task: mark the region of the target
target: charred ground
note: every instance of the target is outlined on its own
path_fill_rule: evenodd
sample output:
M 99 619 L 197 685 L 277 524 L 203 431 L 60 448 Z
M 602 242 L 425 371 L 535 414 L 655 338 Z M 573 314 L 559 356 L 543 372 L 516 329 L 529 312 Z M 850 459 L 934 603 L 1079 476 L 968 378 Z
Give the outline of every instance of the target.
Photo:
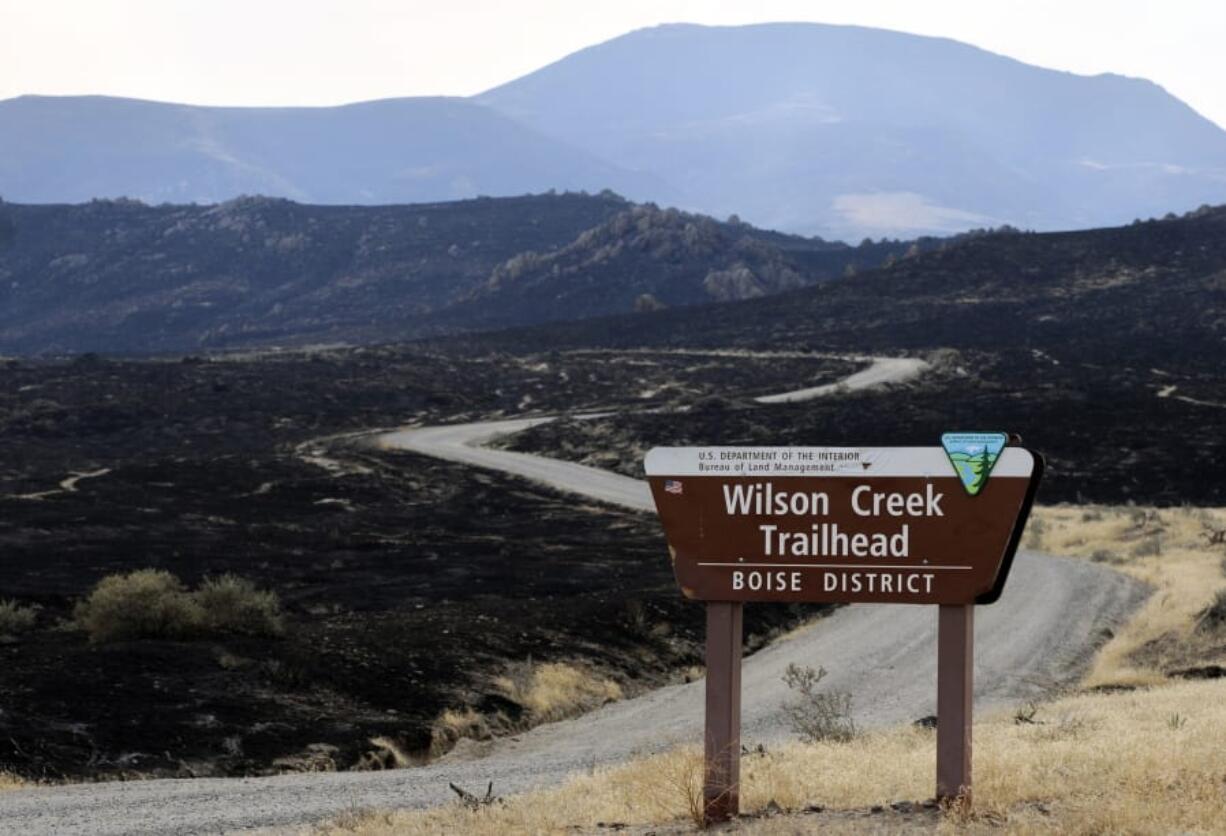
M 491 686 L 491 677 L 526 659 L 580 663 L 633 689 L 668 680 L 697 659 L 698 608 L 684 605 L 673 586 L 658 530 L 651 518 L 578 502 L 516 480 L 404 455 L 376 453 L 348 435 L 379 427 L 592 408 L 623 410 L 602 423 L 561 422 L 512 439 L 516 446 L 635 473 L 641 449 L 653 443 L 932 443 L 942 430 L 999 428 L 1019 432 L 1052 463 L 1040 499 L 1223 504 L 1226 489 L 1213 468 L 1223 453 L 1226 210 L 1205 210 L 1184 218 L 1081 233 L 989 235 L 832 284 L 760 299 L 508 332 L 431 345 L 121 363 L 88 356 L 60 362 L 7 361 L 0 390 L 0 597 L 40 606 L 34 630 L 0 645 L 0 767 L 39 777 L 151 774 L 248 774 L 318 762 L 301 756 L 312 743 L 337 767 L 353 766 L 376 734 L 421 754 L 440 710 L 464 705 L 514 718 L 517 710 Z M 103 575 L 149 566 L 171 570 L 188 582 L 232 570 L 281 595 L 290 625 L 284 638 L 95 645 L 67 623 L 73 606 Z M 751 396 L 825 382 L 851 367 L 787 355 L 788 350 L 923 355 L 934 370 L 906 387 L 773 408 L 753 405 Z M 750 616 L 756 641 L 799 615 L 774 607 Z M 768 349 L 770 357 L 685 354 L 678 349 Z M 552 283 L 552 265 L 522 273 L 529 289 Z M 629 414 L 657 405 L 684 413 Z
M 641 453 L 655 445 L 892 444 L 930 446 L 952 429 L 1001 429 L 1020 434 L 1027 445 L 1044 453 L 1048 465 L 1039 502 L 1075 502 L 1221 505 L 1226 502 L 1226 483 L 1207 477 L 1202 465 L 1220 460 L 1226 447 L 1219 430 L 1226 417 L 1226 381 L 1204 373 L 1192 376 L 1132 367 L 1070 365 L 1022 351 L 988 352 L 944 352 L 933 354 L 937 367 L 916 383 L 887 390 L 855 393 L 799 404 L 763 406 L 736 399 L 712 400 L 682 417 L 653 414 L 624 414 L 597 421 L 563 421 L 533 428 L 508 440 L 509 449 L 551 455 L 618 469 L 628 475 L 641 476 Z M 1174 379 L 1198 395 L 1197 401 L 1158 396 Z
M 620 416 L 598 425 L 566 423 L 541 427 L 516 437 L 513 447 L 581 459 L 665 443 L 930 443 L 950 429 L 997 428 L 1016 432 L 1051 459 L 1040 500 L 1220 504 L 1226 501 L 1226 482 L 1205 476 L 1205 467 L 1222 459 L 1226 445 L 1220 430 L 1226 411 L 1226 209 L 1204 209 L 1184 217 L 1101 230 L 1055 234 L 997 233 L 902 261 L 892 267 L 834 284 L 741 303 L 491 335 L 492 344 L 538 345 L 735 346 L 746 349 L 855 350 L 928 356 L 936 370 L 912 387 L 787 406 L 753 407 L 732 401 L 676 421 L 657 415 Z
M 380 735 L 411 755 L 426 755 L 434 722 L 444 709 L 470 707 L 516 724 L 523 710 L 490 683 L 515 663 L 566 661 L 618 682 L 627 693 L 674 679 L 699 660 L 700 610 L 678 596 L 655 519 L 575 500 L 519 480 L 405 454 L 375 451 L 346 433 L 415 422 L 439 422 L 533 410 L 700 402 L 732 382 L 750 392 L 784 389 L 798 379 L 828 380 L 855 367 L 837 362 L 610 352 L 460 358 L 419 350 L 386 348 L 211 360 L 117 362 L 89 357 L 54 363 L 7 361 L 0 398 L 0 597 L 39 607 L 35 629 L 0 642 L 0 768 L 39 778 L 238 774 L 357 764 Z M 144 640 L 92 645 L 71 623 L 72 608 L 101 577 L 144 567 L 166 569 L 190 584 L 230 571 L 280 595 L 288 626 L 282 638 L 234 637 L 192 641 Z M 796 620 L 799 610 L 755 610 L 749 621 L 754 643 Z M 59 482 L 79 473 L 96 473 L 64 489 Z

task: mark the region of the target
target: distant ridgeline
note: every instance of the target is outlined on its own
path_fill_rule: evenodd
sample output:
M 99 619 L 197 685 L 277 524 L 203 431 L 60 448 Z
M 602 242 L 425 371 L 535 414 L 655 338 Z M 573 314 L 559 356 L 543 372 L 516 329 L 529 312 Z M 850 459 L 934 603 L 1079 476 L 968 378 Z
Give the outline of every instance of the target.
M 532 348 L 575 346 L 789 347 L 898 353 L 949 349 L 986 352 L 1022 351 L 1047 377 L 1029 381 L 1037 385 L 1078 369 L 1105 384 L 1130 368 L 1164 371 L 1181 390 L 1198 384 L 1178 382 L 1180 368 L 1205 367 L 1220 379 L 1226 334 L 1226 208 L 1205 206 L 1185 214 L 1109 228 L 1049 233 L 1023 232 L 1008 228 L 960 238 L 849 280 L 780 296 L 691 310 L 672 310 L 641 317 L 557 325 L 483 338 L 487 343 Z M 983 372 L 972 364 L 962 368 L 969 382 Z
M 267 344 L 366 343 L 758 297 L 851 275 L 939 246 L 941 240 L 863 242 L 858 246 L 760 230 L 732 218 L 727 221 L 627 201 L 609 191 L 597 195 L 570 193 L 395 206 L 308 206 L 282 199 L 242 198 L 216 205 L 148 205 L 132 200 L 99 200 L 77 205 L 0 205 L 0 353 L 169 353 Z
M 1041 231 L 1111 225 L 1226 200 L 1226 131 L 1151 81 L 1106 73 L 1090 76 L 1036 67 L 953 40 L 862 27 L 805 23 L 774 23 L 744 26 L 665 25 L 638 30 L 587 48 L 472 97 L 401 97 L 329 107 L 210 107 L 102 96 L 26 96 L 0 101 L 0 193 L 19 203 L 61 203 L 127 195 L 153 203 L 217 203 L 245 194 L 265 194 L 312 204 L 409 204 L 563 190 L 597 192 L 607 187 L 634 200 L 681 206 L 719 218 L 735 212 L 758 227 L 848 240 L 945 235 L 1006 223 Z
M 719 444 L 730 438 L 744 444 L 861 444 L 876 439 L 923 446 L 960 427 L 1006 428 L 1046 455 L 1050 465 L 1040 500 L 1220 504 L 1226 501 L 1226 481 L 1203 478 L 1202 469 L 1187 467 L 1189 449 L 1199 463 L 1219 461 L 1226 453 L 1226 362 L 1226 207 L 1204 207 L 1184 215 L 1112 228 L 1055 233 L 996 232 L 952 244 L 843 281 L 760 299 L 482 335 L 480 341 L 488 350 L 561 350 L 571 347 L 788 349 L 924 356 L 932 367 L 912 385 L 813 400 L 801 405 L 748 408 L 735 402 L 687 414 L 685 421 L 654 415 L 620 416 L 617 429 L 599 438 L 634 438 L 638 444 Z M 587 453 L 580 432 L 561 438 L 563 427 L 543 427 L 522 438 L 515 450 L 570 448 Z M 970 488 L 993 463 L 990 449 L 967 449 L 956 466 Z

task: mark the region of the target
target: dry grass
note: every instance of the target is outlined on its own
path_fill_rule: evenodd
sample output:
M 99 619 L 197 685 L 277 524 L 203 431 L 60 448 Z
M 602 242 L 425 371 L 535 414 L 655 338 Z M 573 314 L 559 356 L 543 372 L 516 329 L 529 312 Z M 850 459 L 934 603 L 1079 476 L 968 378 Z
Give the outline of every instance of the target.
M 1226 681 L 1169 681 L 1162 675 L 1170 663 L 1208 664 L 1223 647 L 1223 636 L 1206 629 L 1202 615 L 1221 598 L 1226 550 L 1203 537 L 1206 528 L 1226 528 L 1223 510 L 1052 507 L 1036 509 L 1027 546 L 1106 563 L 1152 585 L 1156 590 L 1139 614 L 1104 647 L 1085 685 L 1139 685 L 1133 692 L 1086 692 L 1041 705 L 1029 723 L 1017 723 L 1010 712 L 984 718 L 975 725 L 975 803 L 972 811 L 947 813 L 936 827 L 959 832 L 1049 833 L 1226 833 Z M 867 809 L 899 800 L 921 801 L 933 795 L 934 732 L 908 727 L 865 734 L 852 740 L 796 744 L 742 759 L 742 810 L 751 814 L 775 805 L 795 812 L 815 803 L 834 813 L 778 817 L 747 822 L 744 830 L 755 833 L 846 832 L 891 825 L 875 824 Z M 681 749 L 572 779 L 562 786 L 509 798 L 504 804 L 473 811 L 456 806 L 424 811 L 351 815 L 321 832 L 365 836 L 462 832 L 478 836 L 597 829 L 599 822 L 646 826 L 667 823 L 683 830 L 694 815 L 704 766 L 698 749 Z M 930 827 L 928 819 L 916 816 L 907 826 Z M 840 818 L 840 811 L 859 811 L 855 817 Z
M 4 772 L 0 772 L 0 792 L 25 788 L 29 785 L 25 780 L 18 776 Z
M 1154 587 L 1154 592 L 1138 614 L 1101 651 L 1084 683 L 1086 687 L 1121 685 L 1150 685 L 1162 682 L 1168 669 L 1225 660 L 1226 642 L 1196 631 L 1197 618 L 1226 586 L 1223 564 L 1226 548 L 1210 545 L 1204 535 L 1207 527 L 1226 528 L 1226 510 L 1185 508 L 1157 509 L 1084 506 L 1060 506 L 1035 509 L 1026 541 L 1049 553 L 1080 557 L 1103 562 Z
M 369 739 L 370 747 L 360 759 L 355 769 L 360 771 L 365 770 L 403 769 L 418 763 L 395 739 L 384 736 L 377 736 Z
M 436 757 L 450 751 L 461 739 L 488 740 L 499 734 L 521 731 L 530 727 L 571 717 L 623 698 L 622 688 L 615 682 L 599 676 L 586 669 L 564 663 L 534 664 L 530 660 L 512 665 L 501 675 L 494 677 L 491 684 L 509 700 L 522 707 L 523 715 L 512 719 L 500 713 L 485 716 L 468 707 L 445 710 L 435 722 L 432 731 L 431 756 Z
M 461 709 L 447 709 L 437 718 L 432 729 L 431 756 L 438 756 L 450 750 L 460 739 L 485 740 L 491 736 L 491 731 L 485 716 L 468 707 Z
M 614 681 L 599 677 L 586 670 L 563 662 L 523 666 L 495 679 L 494 684 L 509 698 L 525 708 L 534 723 L 549 722 L 569 717 L 612 701 L 620 700 L 623 696 L 622 688 Z
M 13 599 L 0 600 L 0 636 L 14 637 L 32 629 L 37 619 L 37 611 L 35 607 L 24 606 Z
M 1226 682 L 1185 682 L 1126 694 L 1082 694 L 1042 706 L 1034 724 L 1018 724 L 1004 714 L 978 723 L 975 732 L 975 808 L 966 819 L 946 818 L 945 827 L 987 827 L 1004 832 L 1115 833 L 1221 832 L 1226 800 Z M 512 797 L 504 804 L 474 812 L 455 806 L 419 812 L 383 813 L 355 817 L 323 829 L 321 833 L 369 835 L 451 833 L 498 836 L 506 834 L 562 832 L 571 827 L 595 828 L 598 822 L 645 824 L 688 821 L 693 792 L 701 773 L 701 753 L 684 748 L 572 780 L 557 788 Z M 793 744 L 761 756 L 746 756 L 742 762 L 742 810 L 759 811 L 772 801 L 790 811 L 817 803 L 829 809 L 857 809 L 898 800 L 921 800 L 932 796 L 935 740 L 931 731 L 905 728 L 867 734 L 848 743 Z

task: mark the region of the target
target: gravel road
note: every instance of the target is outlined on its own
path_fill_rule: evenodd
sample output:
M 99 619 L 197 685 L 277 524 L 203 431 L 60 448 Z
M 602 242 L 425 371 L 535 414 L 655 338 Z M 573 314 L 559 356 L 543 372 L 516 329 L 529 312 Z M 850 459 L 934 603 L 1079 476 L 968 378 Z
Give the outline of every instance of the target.
M 496 437 L 514 434 L 553 420 L 552 416 L 537 417 L 407 429 L 381 436 L 377 442 L 383 446 L 415 452 L 465 464 L 512 473 L 597 500 L 638 510 L 654 512 L 655 508 L 647 483 L 626 476 L 565 461 L 510 451 L 488 449 L 483 446 Z M 925 361 L 915 358 L 857 357 L 869 363 L 867 367 L 835 383 L 755 398 L 757 402 L 766 404 L 799 402 L 829 395 L 839 391 L 865 389 L 891 383 L 900 383 L 919 375 L 929 367 Z M 606 413 L 594 413 L 577 417 L 591 419 L 603 417 Z
M 382 773 L 333 773 L 245 779 L 166 780 L 48 787 L 0 793 L 0 831 L 27 834 L 212 834 L 260 827 L 295 828 L 358 807 L 421 807 L 451 802 L 448 781 L 476 789 L 493 779 L 496 793 L 505 794 L 558 783 L 571 774 L 701 738 L 703 682 L 663 688 L 573 720 L 546 725 L 487 747 L 487 752 L 457 751 L 427 767 Z M 826 667 L 828 687 L 852 692 L 856 721 L 867 727 L 912 721 L 935 710 L 936 610 L 932 607 L 876 605 L 846 607 L 746 659 L 743 672 L 744 742 L 770 742 L 790 735 L 781 710 L 789 695 L 780 678 L 788 663 Z M 1099 565 L 1021 552 L 1000 602 L 977 613 L 975 675 L 976 710 L 982 711 L 1042 695 L 1048 688 L 1076 677 L 1107 630 L 1116 629 L 1146 596 L 1143 586 Z M 587 496 L 641 510 L 653 508 L 646 486 L 636 480 L 570 463 L 474 446 L 493 436 L 523 429 L 548 417 L 407 430 L 382 436 L 380 443 L 482 467 L 503 470 Z M 915 368 L 895 364 L 894 374 L 910 376 Z M 875 375 L 869 386 L 900 378 Z
M 835 383 L 812 387 L 755 398 L 757 402 L 767 404 L 800 402 L 832 394 L 840 390 L 859 390 L 891 383 L 901 383 L 920 375 L 930 366 L 927 362 L 918 358 L 904 358 L 875 357 L 871 358 L 859 358 L 870 361 L 870 365 L 866 368 L 850 375 Z

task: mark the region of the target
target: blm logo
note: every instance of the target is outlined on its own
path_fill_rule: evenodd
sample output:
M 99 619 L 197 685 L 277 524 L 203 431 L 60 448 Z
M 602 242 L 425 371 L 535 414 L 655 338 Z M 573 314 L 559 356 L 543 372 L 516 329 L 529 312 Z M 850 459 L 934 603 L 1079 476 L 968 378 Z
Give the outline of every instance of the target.
M 946 433 L 942 435 L 942 445 L 950 462 L 954 468 L 967 493 L 973 496 L 981 491 L 1008 440 L 1006 433 Z

